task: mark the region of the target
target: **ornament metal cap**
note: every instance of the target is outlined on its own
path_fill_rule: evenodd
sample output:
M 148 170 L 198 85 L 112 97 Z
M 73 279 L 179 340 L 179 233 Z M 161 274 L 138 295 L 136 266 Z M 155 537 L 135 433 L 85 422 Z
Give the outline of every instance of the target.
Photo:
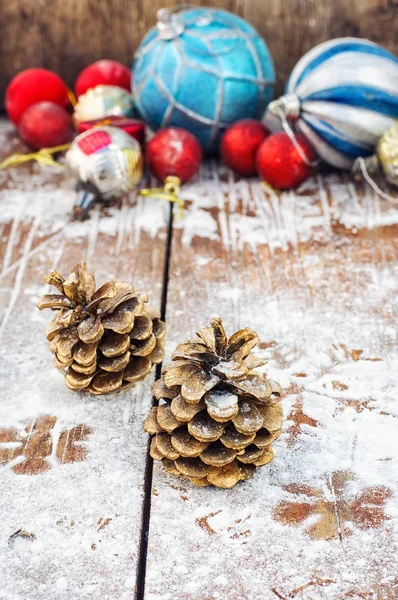
M 286 117 L 286 118 L 293 121 L 297 120 L 299 118 L 301 106 L 300 105 L 300 100 L 297 95 L 293 94 L 286 94 L 278 99 L 273 101 L 269 104 L 268 109 L 270 113 L 276 116 L 280 116 L 281 110 Z
M 179 196 L 180 192 L 181 180 L 179 177 L 173 176 L 167 176 L 165 180 L 163 188 L 145 188 L 140 190 L 139 195 L 149 197 L 168 200 L 169 202 L 176 203 L 180 210 L 180 216 L 183 216 L 184 202 Z
M 166 8 L 158 9 L 157 16 L 157 27 L 160 39 L 169 40 L 174 39 L 182 34 L 184 30 L 184 26 L 178 14 L 172 12 Z

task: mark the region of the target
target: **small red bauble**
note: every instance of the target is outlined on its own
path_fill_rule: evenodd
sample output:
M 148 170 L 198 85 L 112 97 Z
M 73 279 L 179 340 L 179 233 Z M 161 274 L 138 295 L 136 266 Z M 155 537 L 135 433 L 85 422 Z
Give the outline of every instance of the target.
M 257 174 L 256 163 L 256 154 L 259 147 L 269 134 L 269 130 L 260 122 L 252 119 L 243 119 L 233 124 L 223 135 L 220 146 L 220 152 L 223 162 L 239 175 L 244 176 L 250 176 Z
M 69 143 L 73 136 L 73 131 L 71 117 L 65 109 L 58 105 L 52 102 L 39 102 L 29 107 L 22 116 L 19 122 L 19 133 L 22 140 L 33 150 L 38 150 L 42 148 L 49 148 Z
M 99 85 L 105 85 L 116 86 L 131 91 L 131 73 L 129 69 L 120 63 L 112 60 L 104 59 L 93 63 L 86 67 L 79 75 L 75 84 L 75 93 L 77 97 L 83 94 L 89 89 L 93 88 Z
M 179 178 L 183 183 L 196 174 L 199 169 L 202 157 L 202 152 L 200 144 L 196 137 L 184 129 L 171 127 L 163 129 L 156 133 L 147 145 L 146 154 L 146 162 L 149 170 L 159 179 L 164 182 L 167 176 L 174 176 Z
M 68 107 L 70 103 L 69 96 L 69 91 L 66 85 L 60 77 L 54 73 L 46 69 L 40 68 L 31 68 L 21 72 L 13 78 L 7 88 L 5 98 L 5 107 L 9 118 L 17 126 L 20 119 L 27 108 L 33 104 L 43 101 L 49 101 L 64 107 Z
M 279 189 L 288 189 L 296 187 L 308 177 L 314 169 L 304 161 L 297 149 L 289 137 L 285 132 L 279 132 L 269 136 L 262 144 L 258 150 L 256 157 L 256 165 L 259 176 L 267 183 L 274 188 Z M 295 133 L 296 140 L 309 162 L 313 162 L 316 158 L 315 152 L 305 138 L 301 134 Z

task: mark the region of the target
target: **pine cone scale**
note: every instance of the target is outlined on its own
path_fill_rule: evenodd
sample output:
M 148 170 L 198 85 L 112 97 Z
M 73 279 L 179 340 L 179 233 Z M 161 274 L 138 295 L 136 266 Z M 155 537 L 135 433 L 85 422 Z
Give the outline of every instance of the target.
M 116 333 L 122 334 L 131 332 L 134 325 L 135 318 L 133 313 L 125 311 L 121 312 L 114 313 L 102 319 L 102 325 L 105 330 L 112 330 Z
M 90 315 L 87 319 L 83 320 L 78 326 L 78 334 L 81 341 L 88 344 L 93 343 L 97 343 L 103 337 L 104 331 L 101 320 L 98 316 Z
M 197 372 L 192 375 L 181 387 L 181 394 L 187 402 L 195 404 L 201 401 L 205 394 L 219 383 L 220 379 L 215 375 L 208 375 L 207 373 Z
M 174 431 L 171 437 L 171 443 L 175 450 L 183 457 L 187 457 L 193 458 L 198 456 L 207 448 L 207 444 L 198 440 L 189 434 L 189 433 L 185 428 L 181 428 Z
M 232 462 L 237 456 L 237 452 L 231 449 L 227 448 L 218 442 L 207 447 L 200 455 L 200 458 L 205 464 L 216 467 L 222 467 Z
M 73 357 L 74 361 L 84 366 L 91 364 L 96 359 L 97 346 L 95 343 L 87 344 L 79 340 L 73 348 Z
M 125 369 L 124 374 L 124 379 L 130 383 L 134 383 L 144 378 L 152 369 L 152 363 L 150 359 L 145 357 L 139 357 L 131 356 L 129 363 Z
M 91 382 L 90 391 L 99 394 L 104 394 L 109 393 L 115 391 L 121 387 L 123 380 L 123 372 L 112 372 L 108 373 L 104 372 L 99 372 L 101 373 L 96 374 Z
M 71 366 L 74 372 L 81 373 L 89 375 L 94 374 L 97 369 L 97 365 L 96 361 L 88 365 L 80 365 L 79 363 L 73 361 L 67 365 Z
M 38 304 L 38 308 L 41 310 L 48 308 L 55 310 L 65 308 L 69 309 L 73 307 L 71 300 L 65 296 L 56 294 L 48 295 L 43 295 Z
M 140 340 L 132 340 L 130 345 L 131 351 L 133 355 L 138 356 L 144 357 L 149 355 L 155 350 L 156 344 L 156 336 L 152 333 L 148 339 Z
M 178 395 L 176 398 L 172 399 L 171 405 L 170 407 L 173 414 L 177 419 L 183 422 L 187 422 L 191 420 L 196 414 L 205 408 L 205 404 L 202 400 L 198 403 L 190 403 L 185 400 L 182 395 Z

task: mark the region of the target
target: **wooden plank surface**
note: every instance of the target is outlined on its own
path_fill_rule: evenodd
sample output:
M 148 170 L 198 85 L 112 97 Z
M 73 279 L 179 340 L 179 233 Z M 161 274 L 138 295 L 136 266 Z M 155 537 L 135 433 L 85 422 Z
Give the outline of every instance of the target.
M 212 164 L 203 169 L 200 182 L 185 187 L 184 195 L 189 204 L 184 221 L 175 220 L 167 304 L 168 357 L 176 344 L 184 341 L 213 317 L 222 316 L 229 333 L 247 325 L 255 329 L 263 341 L 257 353 L 268 361 L 265 371 L 284 386 L 285 431 L 275 444 L 276 458 L 271 464 L 257 470 L 253 479 L 230 490 L 194 487 L 167 474 L 156 461 L 152 489 L 145 599 L 150 600 L 196 600 L 223 599 L 238 600 L 397 599 L 397 439 L 398 347 L 397 343 L 398 281 L 398 212 L 358 185 L 354 187 L 346 176 L 334 174 L 316 177 L 303 184 L 298 192 L 278 194 L 264 190 L 259 182 L 235 181 L 229 172 Z
M 275 443 L 276 460 L 257 471 L 254 478 L 229 490 L 195 488 L 165 473 L 157 463 L 145 481 L 147 438 L 141 430 L 141 420 L 151 404 L 150 379 L 132 391 L 100 399 L 69 392 L 51 362 L 44 334 L 49 315 L 37 311 L 34 304 L 46 288 L 41 276 L 53 267 L 64 269 L 85 258 L 102 282 L 116 275 L 133 281 L 137 289 L 147 290 L 156 306 L 161 302 L 167 243 L 168 206 L 159 201 L 128 199 L 120 209 L 97 211 L 83 224 L 69 222 L 74 191 L 56 171 L 29 165 L 0 174 L 0 305 L 2 313 L 0 328 L 0 512 L 0 597 L 6 599 L 133 598 L 151 600 L 289 600 L 332 600 L 339 599 L 394 600 L 398 597 L 396 500 L 398 489 L 396 439 L 398 376 L 398 211 L 340 174 L 319 175 L 304 183 L 298 191 L 274 195 L 256 181 L 236 180 L 226 168 L 208 162 L 195 181 L 183 187 L 187 206 L 184 218 L 174 217 L 166 309 L 168 327 L 167 354 L 215 315 L 223 318 L 228 332 L 247 325 L 256 329 L 263 341 L 257 353 L 269 361 L 264 370 L 283 385 L 284 433 Z M 0 128 L 4 156 L 19 146 L 10 126 Z
M 35 66 L 41 66 L 55 70 L 72 86 L 80 70 L 92 61 L 104 58 L 118 59 L 128 66 L 132 63 L 135 50 L 147 29 L 156 23 L 156 9 L 166 6 L 174 6 L 178 3 L 173 0 L 67 0 L 54 0 L 50 3 L 40 0 L 3 0 L 0 24 L 0 98 L 3 99 L 6 87 L 13 76 L 22 69 Z M 265 39 L 275 59 L 279 94 L 293 66 L 302 55 L 313 46 L 332 37 L 351 36 L 364 37 L 380 43 L 394 52 L 398 53 L 398 42 L 395 34 L 398 23 L 397 0 L 342 0 L 323 2 L 315 0 L 214 0 L 194 0 L 189 4 L 215 6 L 234 12 L 250 21 Z
M 71 222 L 70 215 L 74 200 L 74 189 L 55 168 L 31 166 L 1 172 L 0 211 L 1 269 L 0 292 L 0 371 L 1 391 L 0 414 L 0 564 L 1 598 L 53 598 L 130 598 L 134 595 L 139 557 L 147 436 L 141 431 L 141 421 L 151 405 L 150 387 L 154 374 L 132 391 L 104 397 L 73 393 L 64 386 L 62 375 L 53 367 L 45 336 L 46 327 L 52 317 L 50 311 L 39 312 L 34 304 L 47 289 L 42 277 L 54 267 L 65 274 L 76 262 L 85 261 L 96 272 L 98 284 L 117 277 L 133 282 L 136 289 L 148 292 L 154 308 L 160 307 L 167 236 L 168 204 L 155 200 L 137 201 L 134 194 L 124 202 L 120 210 L 94 211 L 90 220 L 83 223 Z M 15 144 L 11 128 L 3 125 L 0 132 L 2 152 L 7 155 Z

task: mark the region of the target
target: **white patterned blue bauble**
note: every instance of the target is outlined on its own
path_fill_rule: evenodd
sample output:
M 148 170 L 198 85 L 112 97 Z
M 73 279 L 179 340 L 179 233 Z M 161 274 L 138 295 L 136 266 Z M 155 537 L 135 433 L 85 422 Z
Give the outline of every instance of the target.
M 378 45 L 367 40 L 354 38 L 339 38 L 318 45 L 301 58 L 294 69 L 287 84 L 286 95 L 270 104 L 269 111 L 273 114 L 284 115 L 295 124 L 296 129 L 303 133 L 322 159 L 328 163 L 339 168 L 349 169 L 357 157 L 363 157 L 372 154 L 381 135 L 394 124 L 398 116 L 398 59 L 392 54 Z
M 221 134 L 232 123 L 243 118 L 261 118 L 272 97 L 275 77 L 272 59 L 265 43 L 254 29 L 246 21 L 226 11 L 206 8 L 192 8 L 176 13 L 163 9 L 158 12 L 158 25 L 149 31 L 139 47 L 133 67 L 133 92 L 136 106 L 142 118 L 155 130 L 168 126 L 182 127 L 196 135 L 206 152 L 216 151 Z

